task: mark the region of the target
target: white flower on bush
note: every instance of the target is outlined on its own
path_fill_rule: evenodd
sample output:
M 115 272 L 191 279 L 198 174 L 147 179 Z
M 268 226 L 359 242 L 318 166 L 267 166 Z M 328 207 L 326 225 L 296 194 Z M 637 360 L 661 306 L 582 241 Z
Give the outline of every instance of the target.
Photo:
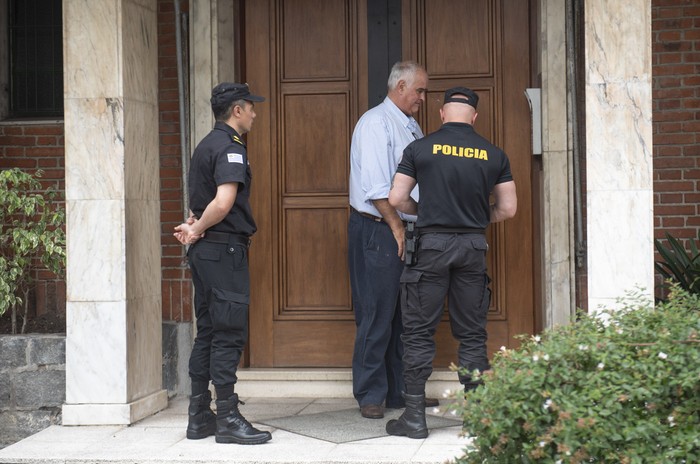
M 547 410 L 551 407 L 552 401 L 551 399 L 547 399 L 544 403 L 543 405 L 543 409 L 546 410 Z
M 534 356 L 533 354 L 532 360 L 535 362 L 539 361 L 539 355 L 535 354 Z
M 621 334 L 623 333 L 623 329 L 622 328 L 618 328 L 616 331 L 617 334 Z
M 667 359 L 668 355 L 667 354 L 663 352 L 659 352 L 658 357 L 661 359 L 665 359 L 663 360 Z
M 537 343 L 539 343 L 541 341 L 541 337 L 539 335 L 535 335 L 533 338 L 533 340 Z
M 579 344 L 578 347 L 579 350 L 582 351 L 586 351 L 588 350 L 588 346 L 587 345 Z
M 544 354 L 543 357 L 543 358 L 545 361 L 549 361 L 549 359 L 550 359 L 548 354 Z
M 599 364 L 598 362 L 597 368 L 600 370 L 604 369 L 605 365 L 604 363 L 600 362 Z
M 539 443 L 539 447 L 541 448 L 545 447 L 547 443 L 544 441 L 540 441 Z
M 501 346 L 500 349 L 500 351 L 504 352 L 508 350 L 507 349 L 505 346 Z

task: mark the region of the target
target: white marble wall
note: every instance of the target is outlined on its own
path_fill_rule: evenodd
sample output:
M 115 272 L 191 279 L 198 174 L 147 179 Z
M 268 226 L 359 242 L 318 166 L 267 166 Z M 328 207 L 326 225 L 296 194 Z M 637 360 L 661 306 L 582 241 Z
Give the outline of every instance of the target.
M 608 0 L 587 0 L 585 6 L 585 60 L 587 219 L 588 291 L 588 309 L 592 312 L 602 307 L 617 308 L 616 299 L 637 288 L 642 288 L 646 297 L 653 301 L 654 270 L 653 265 L 653 190 L 652 155 L 651 34 L 651 6 L 649 0 L 630 0 L 623 2 L 612 2 Z
M 161 388 L 161 297 L 157 49 L 157 0 L 64 0 L 64 68 L 67 236 L 67 304 L 66 403 L 63 408 L 63 423 L 67 425 L 128 424 L 167 406 L 167 392 Z

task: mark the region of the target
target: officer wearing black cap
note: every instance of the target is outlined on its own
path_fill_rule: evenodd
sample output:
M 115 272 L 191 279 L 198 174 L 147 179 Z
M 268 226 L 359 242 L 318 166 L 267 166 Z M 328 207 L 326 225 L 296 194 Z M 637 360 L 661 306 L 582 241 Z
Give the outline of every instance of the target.
M 517 208 L 516 192 L 508 158 L 504 152 L 476 133 L 473 126 L 477 116 L 478 95 L 469 88 L 455 87 L 446 91 L 440 113 L 443 124 L 439 130 L 407 146 L 397 169 L 388 201 L 398 210 L 418 216 L 416 227 L 418 239 L 414 263 L 407 263 L 401 275 L 404 354 L 403 358 L 404 370 L 406 410 L 398 420 L 388 421 L 386 429 L 389 434 L 421 438 L 428 436 L 424 408 L 426 382 L 431 374 L 435 348 L 434 336 L 442 314 L 444 301 L 447 295 L 452 333 L 459 343 L 458 353 L 459 365 L 469 372 L 486 370 L 490 368 L 486 350 L 486 326 L 490 295 L 486 264 L 487 242 L 484 233 L 489 224 L 513 217 Z M 460 374 L 460 381 L 467 391 L 477 387 L 479 382 L 467 375 Z M 421 195 L 417 204 L 409 195 L 417 182 Z
M 233 388 L 237 380 L 236 372 L 248 335 L 248 309 L 250 290 L 248 262 L 248 246 L 256 228 L 249 202 L 251 187 L 251 172 L 245 143 L 240 137 L 251 129 L 255 117 L 254 102 L 263 102 L 264 98 L 251 94 L 247 84 L 221 83 L 212 90 L 211 105 L 216 121 L 213 129 L 195 148 L 189 173 L 189 197 L 192 216 L 188 221 L 176 227 L 174 235 L 182 244 L 191 244 L 187 253 L 195 291 L 195 311 L 197 322 L 197 332 L 189 363 L 189 373 L 192 384 L 192 394 L 188 411 L 189 417 L 186 435 L 188 439 L 201 439 L 213 435 L 218 443 L 259 444 L 271 439 L 270 432 L 257 430 L 242 416 L 238 408 L 239 400 Z M 211 409 L 210 379 L 216 389 L 216 416 Z

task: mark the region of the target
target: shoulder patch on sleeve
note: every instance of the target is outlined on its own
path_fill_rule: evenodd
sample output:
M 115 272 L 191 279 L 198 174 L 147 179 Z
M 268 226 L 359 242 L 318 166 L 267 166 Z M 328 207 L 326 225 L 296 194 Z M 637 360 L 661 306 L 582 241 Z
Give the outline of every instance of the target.
M 228 152 L 227 157 L 229 163 L 234 163 L 243 164 L 243 158 L 242 154 L 236 153 L 229 153 Z

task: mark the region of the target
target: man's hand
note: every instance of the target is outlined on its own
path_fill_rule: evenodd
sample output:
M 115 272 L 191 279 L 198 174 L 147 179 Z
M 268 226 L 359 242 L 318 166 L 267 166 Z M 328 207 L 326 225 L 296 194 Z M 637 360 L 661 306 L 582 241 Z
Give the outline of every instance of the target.
M 402 222 L 399 222 L 400 226 L 395 228 L 392 228 L 392 232 L 397 243 L 398 247 L 398 255 L 403 262 L 405 259 L 405 252 L 404 248 L 405 242 L 405 229 Z
M 185 245 L 192 244 L 199 240 L 205 234 L 198 234 L 194 232 L 193 227 L 197 220 L 191 216 L 186 222 L 179 225 L 174 228 L 175 229 L 174 236 L 181 244 Z
M 395 208 L 390 205 L 388 199 L 379 199 L 377 200 L 372 200 L 372 202 L 375 207 L 382 216 L 384 220 L 389 226 L 391 229 L 398 246 L 398 255 L 403 261 L 404 257 L 404 243 L 405 229 L 403 223 L 398 214 Z

